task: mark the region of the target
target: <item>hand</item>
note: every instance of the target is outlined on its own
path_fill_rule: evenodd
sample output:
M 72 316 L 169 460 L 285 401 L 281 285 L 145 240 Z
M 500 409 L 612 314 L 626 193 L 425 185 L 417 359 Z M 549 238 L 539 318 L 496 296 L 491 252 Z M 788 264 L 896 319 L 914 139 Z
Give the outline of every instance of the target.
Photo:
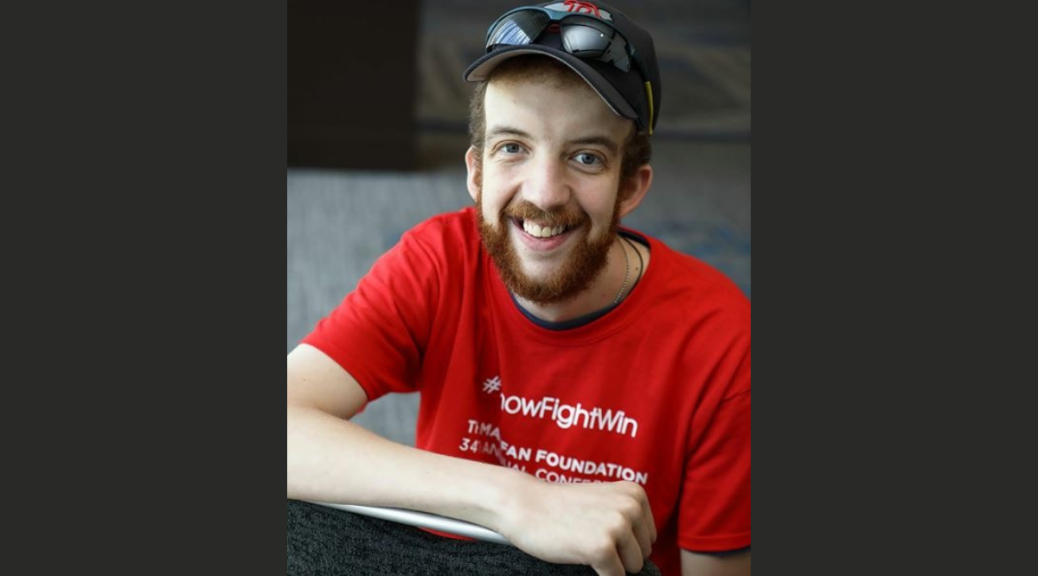
M 653 515 L 644 489 L 636 483 L 626 482 L 587 484 L 552 484 L 531 479 L 518 493 L 512 495 L 502 515 L 498 530 L 518 548 L 544 561 L 561 564 L 583 564 L 591 566 L 599 576 L 624 576 L 625 570 L 634 573 L 640 572 L 657 536 Z

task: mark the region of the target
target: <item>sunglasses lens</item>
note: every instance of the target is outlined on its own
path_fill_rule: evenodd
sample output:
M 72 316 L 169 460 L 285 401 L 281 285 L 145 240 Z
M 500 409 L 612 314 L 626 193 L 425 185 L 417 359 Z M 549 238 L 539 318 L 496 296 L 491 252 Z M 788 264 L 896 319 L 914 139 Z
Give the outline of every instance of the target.
M 567 51 L 581 57 L 596 58 L 603 55 L 611 42 L 614 33 L 606 27 L 599 27 L 594 22 L 583 18 L 571 17 L 561 22 L 561 28 L 564 45 Z
M 626 53 L 626 41 L 610 27 L 590 18 L 570 17 L 563 21 L 561 28 L 564 47 L 569 52 L 581 58 L 594 59 L 612 63 L 625 72 L 630 71 L 630 63 Z
M 625 72 L 629 72 L 631 68 L 631 63 L 626 48 L 626 42 L 621 36 L 617 36 L 612 43 L 606 53 L 600 59 L 606 62 L 610 62 L 619 69 Z
M 568 52 L 583 58 L 596 58 L 602 56 L 609 44 L 609 40 L 600 31 L 581 25 L 564 25 L 562 29 L 563 45 Z
M 488 49 L 497 45 L 524 45 L 532 43 L 543 31 L 550 22 L 550 17 L 541 11 L 527 10 L 512 13 L 501 20 L 490 33 L 486 45 Z

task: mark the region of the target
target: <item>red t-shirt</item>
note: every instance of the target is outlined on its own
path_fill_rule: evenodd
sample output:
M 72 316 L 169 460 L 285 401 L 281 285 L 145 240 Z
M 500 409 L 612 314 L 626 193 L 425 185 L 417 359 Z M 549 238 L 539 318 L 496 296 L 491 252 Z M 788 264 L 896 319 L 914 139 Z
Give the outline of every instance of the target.
M 429 219 L 405 234 L 397 245 L 378 260 L 356 289 L 303 340 L 333 358 L 361 384 L 371 401 L 391 392 L 421 392 L 416 447 L 438 453 L 512 467 L 550 482 L 634 481 L 645 487 L 659 532 L 652 559 L 666 576 L 680 574 L 679 547 L 704 553 L 749 547 L 751 510 L 751 304 L 734 283 L 696 258 L 675 252 L 657 240 L 640 235 L 651 248 L 652 261 L 632 293 L 613 310 L 587 324 L 560 330 L 536 324 L 517 307 L 481 245 L 473 207 Z

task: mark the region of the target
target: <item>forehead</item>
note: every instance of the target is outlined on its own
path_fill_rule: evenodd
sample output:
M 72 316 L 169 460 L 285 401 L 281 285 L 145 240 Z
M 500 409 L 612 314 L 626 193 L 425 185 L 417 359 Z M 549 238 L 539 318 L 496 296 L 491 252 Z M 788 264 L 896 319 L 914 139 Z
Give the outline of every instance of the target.
M 521 128 L 523 131 L 548 137 L 579 137 L 586 133 L 606 134 L 621 144 L 633 126 L 633 122 L 615 114 L 601 98 L 585 83 L 579 80 L 573 82 L 501 79 L 492 79 L 486 89 L 484 105 L 487 129 L 492 131 L 496 125 L 506 125 Z

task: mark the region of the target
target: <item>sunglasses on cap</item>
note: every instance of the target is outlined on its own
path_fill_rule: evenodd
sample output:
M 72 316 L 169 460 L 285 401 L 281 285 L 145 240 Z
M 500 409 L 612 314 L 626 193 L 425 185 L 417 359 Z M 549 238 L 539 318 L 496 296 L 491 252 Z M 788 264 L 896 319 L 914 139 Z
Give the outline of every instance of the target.
M 653 103 L 651 82 L 644 66 L 634 49 L 620 32 L 607 21 L 589 14 L 564 12 L 536 6 L 514 8 L 499 18 L 488 28 L 485 47 L 487 52 L 501 46 L 518 46 L 534 44 L 545 31 L 559 32 L 563 49 L 570 54 L 581 59 L 598 61 L 611 64 L 623 72 L 630 72 L 632 60 L 643 78 L 650 109 L 649 127 L 652 125 L 651 108 Z

